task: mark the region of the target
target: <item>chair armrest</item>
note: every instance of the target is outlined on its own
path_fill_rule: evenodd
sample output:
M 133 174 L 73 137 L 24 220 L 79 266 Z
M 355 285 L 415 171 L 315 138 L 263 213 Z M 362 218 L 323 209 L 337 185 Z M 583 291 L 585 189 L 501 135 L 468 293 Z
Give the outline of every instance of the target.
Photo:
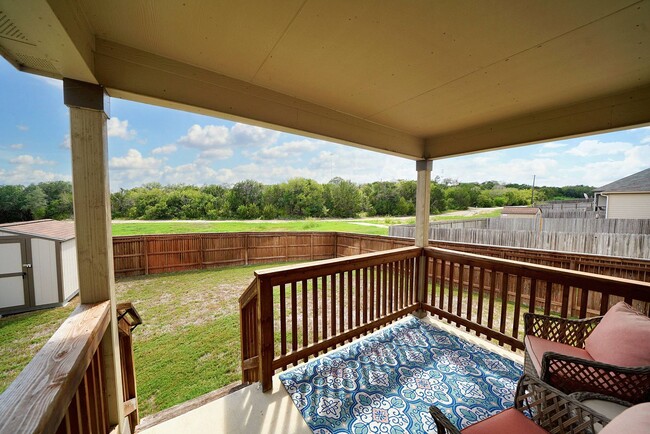
M 434 420 L 438 434 L 461 434 L 460 430 L 453 424 L 449 420 L 436 406 L 430 406 L 429 411 Z
M 591 392 L 611 396 L 630 403 L 635 404 L 650 400 L 650 366 L 632 367 L 622 367 L 552 352 L 545 352 L 542 358 L 541 371 L 541 380 L 566 393 L 583 392 Z
M 529 335 L 580 348 L 584 348 L 585 341 L 601 320 L 603 316 L 584 319 L 569 319 L 531 313 L 528 312 L 524 314 L 524 325 L 525 335 Z
M 532 376 L 523 375 L 518 383 L 515 396 L 515 408 L 525 413 L 536 423 L 544 429 L 550 432 L 560 432 L 568 434 L 591 434 L 596 432 L 596 425 L 605 426 L 610 420 L 553 387 Z

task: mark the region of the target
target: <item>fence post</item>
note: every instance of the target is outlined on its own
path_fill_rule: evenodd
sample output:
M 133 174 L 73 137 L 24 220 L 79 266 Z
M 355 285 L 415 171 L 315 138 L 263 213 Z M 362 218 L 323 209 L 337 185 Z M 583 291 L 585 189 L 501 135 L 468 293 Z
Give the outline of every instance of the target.
M 260 278 L 258 275 L 258 297 L 257 295 L 258 328 L 259 378 L 264 392 L 268 391 L 272 389 L 272 378 L 274 373 L 272 366 L 274 355 L 274 332 L 273 309 L 273 289 L 269 278 Z

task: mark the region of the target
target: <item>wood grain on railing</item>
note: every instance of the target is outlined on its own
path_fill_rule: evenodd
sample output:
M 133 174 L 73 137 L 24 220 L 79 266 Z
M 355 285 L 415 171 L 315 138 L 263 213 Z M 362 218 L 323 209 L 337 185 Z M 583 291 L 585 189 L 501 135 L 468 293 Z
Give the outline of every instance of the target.
M 421 248 L 410 247 L 384 252 L 360 255 L 353 258 L 341 258 L 263 270 L 256 272 L 258 309 L 264 309 L 265 314 L 259 314 L 260 322 L 266 325 L 258 327 L 257 354 L 245 353 L 250 346 L 243 347 L 251 340 L 242 327 L 242 358 L 258 357 L 263 390 L 268 390 L 271 384 L 271 377 L 277 369 L 283 369 L 345 343 L 415 310 L 418 306 L 414 293 L 414 261 L 420 256 Z M 250 313 L 246 309 L 253 297 L 248 289 L 240 299 L 248 302 L 242 309 L 242 324 Z M 244 378 L 252 378 L 251 374 L 244 373 Z M 254 364 L 249 364 L 250 369 L 254 368 Z
M 105 433 L 108 429 L 107 408 L 103 398 L 102 358 L 98 347 L 109 323 L 110 302 L 80 305 L 55 333 L 52 337 L 0 397 L 0 433 L 63 433 L 90 432 Z
M 617 301 L 625 300 L 647 314 L 650 300 L 650 283 L 548 266 L 515 261 L 438 248 L 425 248 L 424 253 L 429 259 L 429 293 L 426 299 L 431 300 L 431 304 L 424 305 L 423 309 L 496 341 L 501 345 L 506 344 L 515 349 L 523 349 L 521 321 L 523 311 L 558 314 L 563 317 L 574 315 L 583 318 L 590 315 L 602 314 Z M 598 298 L 599 310 L 594 312 L 587 308 L 593 298 Z M 569 306 L 574 297 L 580 301 L 578 307 L 571 312 Z M 554 293 L 560 295 L 559 300 L 553 300 Z M 439 305 L 434 305 L 436 299 Z
M 239 299 L 240 309 L 241 356 L 242 370 L 242 383 L 251 383 L 259 380 L 258 334 L 257 325 L 257 292 L 258 282 L 256 277 L 252 281 Z

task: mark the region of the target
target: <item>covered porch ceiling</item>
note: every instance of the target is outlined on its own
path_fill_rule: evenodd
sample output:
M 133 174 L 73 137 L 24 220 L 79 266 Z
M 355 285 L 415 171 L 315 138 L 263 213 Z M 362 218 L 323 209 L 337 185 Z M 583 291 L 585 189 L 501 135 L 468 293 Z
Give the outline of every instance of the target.
M 457 1 L 237 0 L 136 1 L 128 0 L 0 0 L 0 50 L 6 59 L 23 71 L 59 78 L 65 77 L 103 85 L 110 96 L 202 113 L 324 139 L 414 159 L 437 158 L 623 128 L 650 123 L 650 0 L 494 1 Z

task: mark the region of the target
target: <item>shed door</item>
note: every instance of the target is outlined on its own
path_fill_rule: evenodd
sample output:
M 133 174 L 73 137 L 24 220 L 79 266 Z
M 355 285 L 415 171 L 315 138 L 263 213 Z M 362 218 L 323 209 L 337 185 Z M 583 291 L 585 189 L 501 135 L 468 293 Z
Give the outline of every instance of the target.
M 10 310 L 17 307 L 29 305 L 27 268 L 22 267 L 25 265 L 29 266 L 26 261 L 27 260 L 26 247 L 26 240 L 3 240 L 0 237 L 0 312 Z

